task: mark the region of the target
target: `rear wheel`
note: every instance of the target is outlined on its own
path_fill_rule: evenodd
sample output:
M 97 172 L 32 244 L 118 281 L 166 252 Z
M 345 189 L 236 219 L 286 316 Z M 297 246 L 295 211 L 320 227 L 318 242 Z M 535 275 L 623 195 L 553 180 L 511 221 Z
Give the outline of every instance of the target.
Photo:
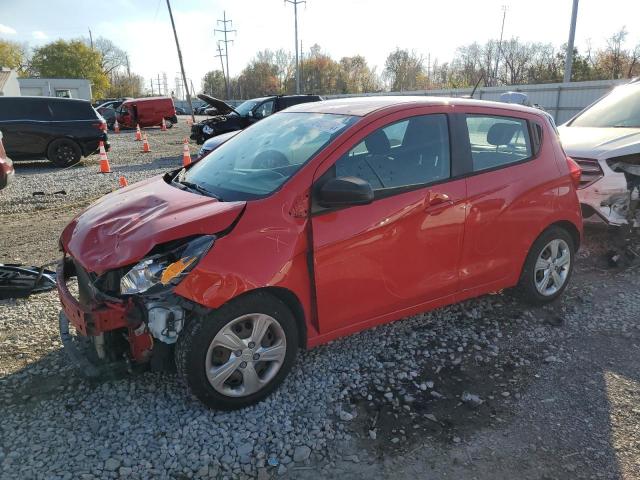
M 173 124 L 172 120 L 167 118 L 165 118 L 165 125 L 167 129 L 168 129 L 172 128 Z
M 230 410 L 246 407 L 262 400 L 278 387 L 294 364 L 298 348 L 298 333 L 295 319 L 286 305 L 264 291 L 244 296 L 223 306 L 206 316 L 193 318 L 181 333 L 176 348 L 176 363 L 178 371 L 194 395 L 210 408 Z
M 528 255 L 519 283 L 519 290 L 528 302 L 539 305 L 551 302 L 558 298 L 567 286 L 573 270 L 575 247 L 571 235 L 565 230 L 559 227 L 551 227 L 542 234 L 534 243 Z
M 82 154 L 79 145 L 71 139 L 63 138 L 52 141 L 47 150 L 47 157 L 56 167 L 65 167 L 73 165 L 80 161 Z

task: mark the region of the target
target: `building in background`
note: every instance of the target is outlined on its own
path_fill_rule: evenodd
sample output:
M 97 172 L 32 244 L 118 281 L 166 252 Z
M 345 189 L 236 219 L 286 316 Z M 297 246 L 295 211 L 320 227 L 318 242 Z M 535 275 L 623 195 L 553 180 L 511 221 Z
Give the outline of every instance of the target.
M 19 83 L 16 71 L 5 67 L 1 67 L 0 70 L 0 96 L 19 96 L 21 95 Z
M 20 93 L 24 96 L 44 96 L 90 100 L 92 99 L 91 81 L 84 79 L 48 78 L 18 78 Z

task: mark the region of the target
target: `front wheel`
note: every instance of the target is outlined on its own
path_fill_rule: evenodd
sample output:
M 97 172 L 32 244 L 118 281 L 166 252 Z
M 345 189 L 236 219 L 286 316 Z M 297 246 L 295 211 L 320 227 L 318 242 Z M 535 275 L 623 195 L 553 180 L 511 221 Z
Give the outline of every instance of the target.
M 179 337 L 175 353 L 178 372 L 194 395 L 210 408 L 225 410 L 239 409 L 259 402 L 275 390 L 293 366 L 298 348 L 298 331 L 295 319 L 286 305 L 265 291 L 242 296 L 207 315 L 191 319 Z
M 518 287 L 520 291 L 528 302 L 537 305 L 549 303 L 557 299 L 567 286 L 573 270 L 575 251 L 575 247 L 572 237 L 565 229 L 558 227 L 551 227 L 542 234 L 534 243 L 527 257 Z
M 173 124 L 172 120 L 167 118 L 165 120 L 165 125 L 167 129 L 168 129 L 172 128 Z

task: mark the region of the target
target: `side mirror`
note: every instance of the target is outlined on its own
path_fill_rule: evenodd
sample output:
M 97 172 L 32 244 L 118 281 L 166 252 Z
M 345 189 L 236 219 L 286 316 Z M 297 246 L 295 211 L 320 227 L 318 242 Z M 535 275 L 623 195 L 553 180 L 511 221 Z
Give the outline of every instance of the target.
M 318 203 L 323 207 L 329 208 L 346 206 L 365 205 L 370 203 L 374 200 L 374 195 L 372 187 L 367 181 L 357 177 L 338 177 L 326 181 L 320 188 L 318 194 Z

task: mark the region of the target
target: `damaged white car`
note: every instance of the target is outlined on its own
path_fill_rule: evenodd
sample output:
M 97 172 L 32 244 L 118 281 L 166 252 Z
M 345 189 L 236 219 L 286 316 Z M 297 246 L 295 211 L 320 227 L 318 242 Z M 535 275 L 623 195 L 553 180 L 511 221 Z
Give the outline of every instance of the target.
M 640 79 L 634 79 L 629 83 L 616 88 L 559 128 L 560 137 L 566 153 L 578 163 L 582 170 L 581 184 L 578 192 L 584 219 L 599 219 L 610 225 L 632 224 L 630 226 L 640 226 L 640 210 L 637 206 L 640 187 Z

